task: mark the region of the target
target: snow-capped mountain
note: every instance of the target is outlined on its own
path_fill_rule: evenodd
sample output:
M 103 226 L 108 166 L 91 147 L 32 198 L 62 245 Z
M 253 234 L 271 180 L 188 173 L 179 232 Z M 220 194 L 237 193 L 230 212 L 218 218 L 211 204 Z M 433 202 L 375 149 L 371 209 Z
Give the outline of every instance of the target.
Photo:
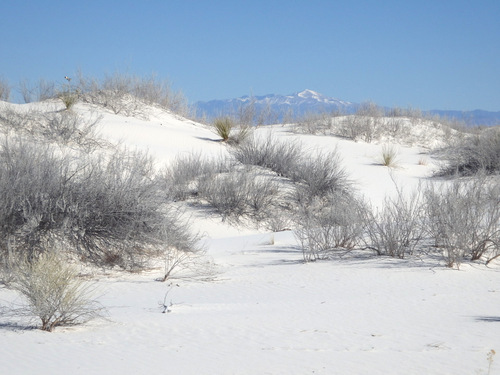
M 272 94 L 261 96 L 245 96 L 233 99 L 205 101 L 200 101 L 194 104 L 197 116 L 201 118 L 205 117 L 209 121 L 219 116 L 226 115 L 233 115 L 239 118 L 245 115 L 251 116 L 254 123 L 274 123 L 279 122 L 286 118 L 292 120 L 307 113 L 341 112 L 347 114 L 355 113 L 361 104 L 329 97 L 309 89 L 289 95 L 280 95 Z M 423 113 L 431 115 L 438 115 L 445 118 L 459 120 L 470 126 L 480 125 L 491 126 L 500 124 L 500 112 L 494 112 L 479 110 L 470 111 L 432 110 Z M 391 110 L 387 107 L 381 107 L 386 110 Z
M 245 96 L 233 99 L 219 100 L 214 100 L 206 102 L 199 102 L 195 103 L 197 115 L 206 117 L 209 119 L 225 114 L 237 114 L 243 110 L 251 108 L 256 114 L 264 112 L 272 113 L 272 117 L 279 120 L 286 116 L 296 117 L 308 113 L 340 111 L 347 113 L 351 113 L 355 111 L 359 104 L 334 98 L 328 97 L 312 90 L 307 89 L 300 92 L 288 95 L 280 95 L 272 94 L 261 96 Z

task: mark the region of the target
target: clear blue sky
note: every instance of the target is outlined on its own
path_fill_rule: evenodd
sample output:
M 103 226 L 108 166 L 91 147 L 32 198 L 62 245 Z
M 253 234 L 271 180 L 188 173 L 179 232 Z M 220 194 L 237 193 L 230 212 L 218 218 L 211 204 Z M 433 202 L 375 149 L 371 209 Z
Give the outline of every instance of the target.
M 14 86 L 22 79 L 36 81 L 41 78 L 62 83 L 64 75 L 73 75 L 79 69 L 86 75 L 101 77 L 118 71 L 142 76 L 156 73 L 159 77 L 169 79 L 174 88 L 182 90 L 190 101 L 231 98 L 244 95 L 287 94 L 308 88 L 332 97 L 357 102 L 371 100 L 383 106 L 410 106 L 423 109 L 500 110 L 500 0 L 376 0 L 370 1 L 282 0 L 168 0 L 120 1 L 102 0 L 61 1 L 57 0 L 1 0 L 0 5 L 0 76 Z

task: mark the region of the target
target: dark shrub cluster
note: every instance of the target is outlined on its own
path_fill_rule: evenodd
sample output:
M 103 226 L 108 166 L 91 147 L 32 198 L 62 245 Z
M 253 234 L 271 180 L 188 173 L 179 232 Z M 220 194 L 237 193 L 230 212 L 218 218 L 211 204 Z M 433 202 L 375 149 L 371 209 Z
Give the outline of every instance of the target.
M 496 127 L 494 128 L 486 129 L 475 135 L 468 135 L 456 144 L 449 147 L 443 151 L 443 157 L 447 163 L 441 168 L 440 175 L 455 175 L 470 176 L 478 173 L 495 174 L 500 173 L 500 128 Z
M 2 193 L 0 199 L 0 247 L 2 255 L 21 254 L 29 257 L 54 247 L 58 244 L 70 249 L 83 260 L 96 264 L 129 268 L 141 267 L 148 257 L 170 246 L 180 246 L 184 249 L 194 246 L 188 231 L 177 228 L 181 224 L 175 215 L 170 214 L 154 177 L 152 160 L 145 154 L 120 151 L 110 155 L 99 154 L 94 156 L 66 154 L 45 144 L 24 141 L 16 138 L 6 140 L 0 147 L 0 189 Z

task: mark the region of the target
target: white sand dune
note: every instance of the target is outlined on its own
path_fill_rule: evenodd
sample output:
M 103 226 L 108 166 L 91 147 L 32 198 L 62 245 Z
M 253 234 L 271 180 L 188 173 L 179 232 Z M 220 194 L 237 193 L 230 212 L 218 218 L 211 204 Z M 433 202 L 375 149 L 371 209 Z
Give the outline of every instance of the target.
M 349 256 L 339 260 L 304 263 L 292 232 L 273 233 L 246 228 L 232 227 L 216 218 L 194 214 L 194 227 L 206 234 L 205 244 L 219 271 L 213 281 L 173 280 L 173 287 L 153 280 L 161 274 L 161 270 L 132 274 L 115 273 L 97 277 L 99 300 L 108 310 L 108 316 L 80 326 L 60 328 L 51 333 L 25 328 L 26 324 L 11 317 L 0 317 L 0 374 L 35 374 L 39 375 L 72 374 L 434 374 L 486 374 L 488 370 L 487 354 L 492 350 L 500 351 L 500 271 L 497 265 L 465 264 L 458 270 L 446 268 L 440 259 L 397 259 L 382 257 Z M 292 134 L 277 125 L 272 131 L 276 138 L 296 138 L 311 150 L 338 148 L 345 167 L 360 192 L 375 205 L 380 204 L 386 195 L 395 193 L 394 180 L 403 188 L 412 190 L 422 179 L 430 176 L 435 164 L 424 148 L 400 146 L 398 167 L 390 170 L 378 164 L 382 145 L 350 141 L 333 137 Z M 149 121 L 105 113 L 101 125 L 101 134 L 109 140 L 146 150 L 162 165 L 181 153 L 194 151 L 209 155 L 226 154 L 226 147 L 207 127 L 164 113 L 153 113 Z M 7 289 L 0 289 L 0 306 L 20 298 Z M 171 312 L 163 314 L 161 305 L 167 292 Z M 491 365 L 491 374 L 500 373 L 500 356 Z M 86 105 L 77 105 L 76 110 L 82 113 L 90 112 Z M 256 129 L 257 134 L 270 131 L 270 126 Z M 428 163 L 418 163 L 424 157 Z

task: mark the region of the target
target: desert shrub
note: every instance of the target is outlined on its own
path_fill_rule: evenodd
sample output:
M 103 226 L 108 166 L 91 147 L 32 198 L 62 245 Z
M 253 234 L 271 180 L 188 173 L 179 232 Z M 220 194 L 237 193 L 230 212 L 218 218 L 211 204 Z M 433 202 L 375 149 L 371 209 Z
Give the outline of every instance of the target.
M 40 79 L 36 84 L 32 84 L 25 80 L 21 81 L 19 85 L 20 91 L 21 94 L 25 103 L 37 102 L 46 100 L 54 98 L 56 95 L 56 88 L 54 83 L 43 79 Z
M 158 254 L 167 246 L 178 247 L 180 242 L 169 234 L 181 223 L 169 219 L 167 207 L 153 174 L 153 163 L 149 156 L 135 152 L 118 151 L 112 155 L 81 155 L 77 157 L 63 154 L 46 145 L 17 140 L 3 142 L 0 148 L 0 241 L 0 248 L 3 255 L 8 252 L 30 256 L 43 252 L 59 243 L 78 255 L 82 260 L 100 265 L 111 266 L 117 265 L 124 268 L 139 268 L 146 264 L 149 256 Z
M 213 128 L 216 134 L 220 136 L 221 137 L 223 141 L 228 141 L 231 135 L 231 132 L 234 126 L 234 122 L 231 118 L 227 117 L 220 117 L 216 119 L 215 119 L 213 123 Z
M 287 176 L 296 183 L 295 196 L 295 200 L 299 202 L 306 202 L 316 197 L 322 197 L 334 195 L 341 195 L 349 191 L 351 187 L 346 171 L 341 165 L 341 159 L 336 149 L 329 152 L 321 152 L 306 158 L 306 157 L 299 159 Z
M 488 262 L 500 255 L 500 185 L 498 180 L 491 180 L 482 176 L 469 180 L 458 180 L 439 188 L 432 185 L 425 190 L 426 208 L 430 231 L 435 241 L 436 248 L 443 251 L 448 266 L 459 266 L 464 259 L 477 260 L 483 258 Z
M 362 237 L 363 231 L 363 217 L 365 208 L 363 203 L 351 196 L 342 195 L 338 196 L 331 196 L 328 200 L 315 198 L 310 204 L 300 206 L 295 215 L 295 226 L 294 233 L 300 244 L 305 262 L 331 258 L 336 255 L 341 256 L 355 248 L 359 243 Z
M 301 133 L 312 134 L 328 134 L 331 128 L 332 122 L 332 117 L 333 117 L 339 114 L 321 112 L 323 113 L 307 113 L 298 118 L 295 125 L 294 130 Z
M 80 324 L 96 317 L 102 312 L 102 308 L 94 299 L 92 285 L 78 278 L 75 269 L 66 263 L 53 252 L 48 252 L 29 259 L 25 258 L 17 264 L 11 287 L 22 295 L 26 301 L 26 306 L 19 311 L 23 314 L 36 317 L 41 320 L 41 330 L 51 331 L 58 326 Z
M 116 114 L 122 114 L 126 116 L 139 116 L 143 114 L 140 101 L 132 94 L 133 82 L 132 77 L 118 74 L 111 76 L 107 76 L 101 81 L 94 78 L 85 78 L 80 76 L 78 86 L 82 94 L 82 101 L 100 106 L 110 110 Z
M 259 176 L 256 171 L 244 170 L 234 170 L 228 173 L 216 175 L 211 178 L 203 180 L 200 189 L 200 195 L 204 199 L 218 212 L 222 215 L 223 220 L 230 219 L 238 222 L 242 218 L 248 218 L 252 219 L 257 223 L 263 221 L 271 212 L 279 191 L 276 181 L 266 176 Z
M 259 140 L 252 138 L 236 147 L 230 150 L 233 157 L 241 163 L 247 165 L 254 165 L 269 169 L 275 172 L 280 176 L 290 176 L 295 168 L 295 165 L 303 155 L 303 151 L 301 145 L 295 141 L 286 142 L 280 141 L 271 136 L 263 140 Z
M 63 145 L 68 145 L 75 144 L 93 150 L 98 144 L 96 129 L 102 117 L 95 114 L 90 116 L 86 116 L 70 111 L 62 112 L 49 112 L 43 115 L 40 119 L 38 130 L 45 139 L 56 142 Z
M 204 157 L 199 153 L 178 154 L 171 164 L 164 169 L 159 177 L 159 180 L 169 199 L 175 201 L 180 201 L 185 200 L 191 197 L 197 197 L 199 194 L 200 185 L 205 180 L 212 178 L 215 174 L 229 172 L 231 161 L 221 158 L 212 159 Z
M 44 112 L 35 110 L 21 111 L 5 107 L 0 109 L 0 123 L 3 127 L 5 132 L 12 130 L 16 134 L 37 139 L 41 138 L 47 141 L 57 143 L 66 146 L 77 146 L 89 152 L 94 150 L 102 143 L 97 134 L 97 127 L 102 117 L 93 112 L 88 115 L 83 115 L 70 111 L 48 111 Z
M 0 78 L 0 101 L 8 101 L 10 96 L 11 88 L 7 81 L 5 80 Z
M 70 109 L 77 103 L 78 99 L 78 93 L 74 92 L 70 90 L 66 90 L 59 93 L 57 94 L 58 98 L 62 101 L 65 106 L 66 109 Z
M 345 116 L 339 127 L 340 135 L 356 141 L 361 140 L 367 142 L 371 142 L 378 137 L 378 134 L 380 126 L 383 121 L 383 112 L 380 107 L 370 102 L 362 103 L 354 115 Z
M 16 247 L 16 251 L 22 247 L 24 255 L 31 257 L 40 247 L 48 235 L 48 229 L 53 226 L 56 218 L 53 211 L 58 211 L 55 197 L 63 195 L 63 181 L 71 175 L 68 159 L 58 158 L 55 151 L 44 145 L 26 142 L 19 139 L 6 139 L 0 147 L 0 189 L 2 193 L 0 197 L 0 223 L 2 246 L 2 253 L 13 252 L 13 243 Z
M 228 140 L 231 145 L 237 145 L 241 144 L 247 140 L 248 139 L 249 139 L 252 133 L 252 129 L 250 126 L 246 125 L 240 125 L 240 126 L 233 128 L 232 134 L 230 135 L 229 140 Z
M 339 128 L 339 135 L 351 139 L 355 141 L 362 140 L 369 143 L 370 142 L 377 138 L 380 125 L 382 118 L 365 115 L 355 114 L 357 115 L 351 115 L 344 117 Z
M 407 255 L 414 255 L 419 244 L 424 240 L 426 232 L 425 217 L 425 211 L 423 202 L 421 188 L 409 195 L 405 195 L 402 191 L 398 189 L 396 197 L 390 197 L 386 198 L 382 207 L 377 210 L 371 209 L 365 211 L 364 221 L 365 231 L 364 242 L 367 249 L 373 250 L 379 255 L 387 255 L 393 257 L 403 258 Z
M 452 145 L 443 151 L 443 158 L 447 162 L 441 169 L 439 174 L 444 175 L 451 175 L 456 174 L 468 176 L 483 172 L 489 174 L 498 174 L 500 171 L 500 128 L 492 128 L 483 131 L 476 135 L 471 135 L 467 136 L 454 145 Z
M 181 92 L 172 90 L 168 82 L 159 80 L 153 75 L 149 77 L 141 77 L 124 74 L 117 73 L 105 76 L 102 80 L 89 77 L 85 77 L 79 73 L 77 88 L 81 95 L 83 101 L 104 107 L 109 109 L 116 114 L 122 114 L 128 116 L 142 116 L 147 117 L 144 106 L 145 104 L 157 106 L 169 110 L 180 115 L 187 115 L 188 109 L 187 101 Z

